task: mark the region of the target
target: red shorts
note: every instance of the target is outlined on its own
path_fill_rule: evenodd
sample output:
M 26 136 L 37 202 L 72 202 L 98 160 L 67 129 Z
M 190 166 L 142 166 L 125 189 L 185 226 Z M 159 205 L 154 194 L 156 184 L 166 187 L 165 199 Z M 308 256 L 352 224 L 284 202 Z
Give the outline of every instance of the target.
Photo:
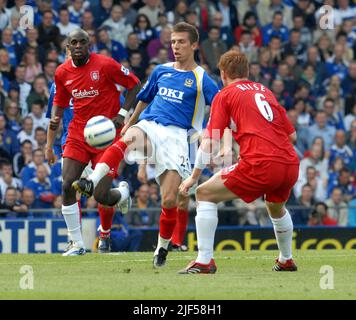
M 256 161 L 250 162 L 245 160 L 241 160 L 234 165 L 224 169 L 221 175 L 222 179 L 226 179 L 224 183 L 225 186 L 243 200 L 248 203 L 265 195 L 265 199 L 270 202 L 282 203 L 288 200 L 290 193 L 298 178 L 299 170 L 299 164 L 286 164 L 265 160 Z
M 68 134 L 66 141 L 64 150 L 63 154 L 63 158 L 69 158 L 87 164 L 91 161 L 92 163 L 92 168 L 95 168 L 96 165 L 100 160 L 102 156 L 106 149 L 96 149 L 87 144 L 84 139 L 83 130 L 78 129 L 74 135 Z M 117 172 L 117 168 L 110 168 L 110 172 L 106 175 L 114 179 L 118 176 Z M 117 131 L 116 137 L 114 141 L 115 142 L 120 138 L 119 131 Z

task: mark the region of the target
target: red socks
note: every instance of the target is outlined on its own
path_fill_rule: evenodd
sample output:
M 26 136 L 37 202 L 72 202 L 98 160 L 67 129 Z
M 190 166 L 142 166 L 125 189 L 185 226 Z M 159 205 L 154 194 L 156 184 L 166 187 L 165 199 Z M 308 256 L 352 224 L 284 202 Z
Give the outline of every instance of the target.
M 115 171 L 117 170 L 121 161 L 123 160 L 127 146 L 123 141 L 119 140 L 107 149 L 104 153 L 100 159 L 99 163 L 106 163 L 109 167 Z
M 110 236 L 110 232 L 112 224 L 113 217 L 115 213 L 115 209 L 102 206 L 100 203 L 98 206 L 98 209 L 100 218 L 101 228 L 100 233 L 100 237 L 104 238 Z
M 185 210 L 179 209 L 177 207 L 177 219 L 172 238 L 172 244 L 175 245 L 181 246 L 183 243 L 185 236 L 188 224 L 189 212 Z
M 177 217 L 177 208 L 175 207 L 173 208 L 168 209 L 166 208 L 162 208 L 162 211 L 160 217 L 160 227 L 159 232 L 160 236 L 164 239 L 171 239 L 176 223 Z

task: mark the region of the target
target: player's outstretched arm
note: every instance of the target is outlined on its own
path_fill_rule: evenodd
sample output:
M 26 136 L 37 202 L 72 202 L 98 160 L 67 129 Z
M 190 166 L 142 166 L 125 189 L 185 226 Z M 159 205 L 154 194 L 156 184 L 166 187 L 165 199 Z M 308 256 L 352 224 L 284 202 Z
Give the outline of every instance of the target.
M 180 193 L 185 196 L 188 196 L 189 189 L 195 185 L 198 181 L 204 168 L 211 162 L 212 155 L 210 151 L 212 148 L 213 140 L 208 137 L 204 137 L 197 153 L 196 157 L 193 171 L 190 177 L 189 177 L 184 181 L 181 184 L 179 188 Z
M 125 98 L 125 102 L 123 106 L 121 107 L 119 112 L 117 116 L 113 120 L 114 123 L 116 128 L 121 128 L 124 123 L 124 122 L 126 115 L 131 108 L 134 103 L 136 99 L 137 94 L 140 89 L 140 83 L 139 83 L 133 88 L 128 90 L 128 91 Z
M 55 140 L 57 130 L 59 126 L 61 120 L 63 116 L 64 108 L 59 107 L 57 106 L 53 106 L 52 109 L 52 114 L 47 132 L 47 143 L 45 149 L 45 156 L 47 160 L 50 165 L 54 164 L 56 160 L 53 149 L 53 145 Z
M 140 115 L 147 106 L 148 104 L 142 101 L 139 101 L 134 111 L 134 112 L 130 118 L 127 123 L 123 128 L 121 132 L 121 135 L 124 135 L 127 130 L 133 125 L 136 124 Z

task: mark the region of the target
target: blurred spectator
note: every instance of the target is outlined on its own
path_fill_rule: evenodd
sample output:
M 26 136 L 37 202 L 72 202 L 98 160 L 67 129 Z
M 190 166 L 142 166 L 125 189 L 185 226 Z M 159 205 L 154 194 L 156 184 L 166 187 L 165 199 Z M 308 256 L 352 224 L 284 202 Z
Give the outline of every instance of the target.
M 217 68 L 217 65 L 221 55 L 227 51 L 227 47 L 225 42 L 220 39 L 220 33 L 218 27 L 210 27 L 208 35 L 208 39 L 204 40 L 201 44 L 201 52 L 204 60 L 208 65 L 210 69 L 214 73 L 218 74 L 219 72 Z
M 292 218 L 294 225 L 307 225 L 308 223 L 309 217 L 313 209 L 316 202 L 314 195 L 314 191 L 312 187 L 312 186 L 307 183 L 303 185 L 302 184 L 300 195 L 297 197 L 295 205 L 300 206 L 292 211 Z
M 261 47 L 262 45 L 262 33 L 260 29 L 257 24 L 257 17 L 255 13 L 251 11 L 247 11 L 243 18 L 243 24 L 237 27 L 234 32 L 235 42 L 239 43 L 241 35 L 243 31 L 248 31 L 251 33 L 253 41 L 255 42 L 256 47 Z
M 268 214 L 263 202 L 261 199 L 257 199 L 251 203 L 247 203 L 240 199 L 238 199 L 233 201 L 233 203 L 236 208 L 238 212 L 238 224 L 242 226 L 256 226 L 258 225 L 265 226 L 270 224 L 268 220 Z M 230 210 L 229 215 L 234 214 Z
M 307 47 L 312 43 L 313 37 L 311 30 L 307 27 L 305 25 L 305 18 L 303 13 L 299 14 L 297 13 L 293 15 L 293 27 L 294 29 L 299 31 L 300 33 L 300 43 Z
M 44 75 L 46 79 L 48 86 L 49 90 L 54 82 L 54 76 L 58 63 L 55 61 L 47 60 L 44 65 Z
M 21 178 L 22 176 L 22 169 L 32 161 L 32 154 L 33 146 L 30 140 L 24 140 L 21 144 L 21 151 L 15 154 L 13 158 L 13 163 L 14 173 L 16 177 Z
M 315 168 L 317 172 L 317 176 L 321 178 L 324 182 L 327 180 L 328 174 L 328 162 L 327 158 L 325 158 L 323 149 L 321 145 L 314 143 L 311 148 L 310 152 L 310 156 L 307 157 L 301 160 L 300 164 L 299 173 L 299 178 L 297 179 L 302 179 L 307 180 L 307 168 L 311 166 Z
M 247 12 L 252 12 L 255 16 L 257 24 L 260 26 L 262 25 L 261 20 L 263 16 L 265 13 L 262 7 L 260 2 L 259 4 L 259 0 L 241 0 L 237 2 L 237 8 L 239 19 L 239 21 L 245 20 L 245 19 Z
M 18 212 L 18 217 L 22 216 L 23 217 L 30 217 L 30 218 L 34 217 L 35 214 L 30 210 L 33 209 L 33 208 L 35 200 L 35 196 L 33 191 L 31 189 L 25 188 L 22 190 L 21 197 L 21 203 L 26 206 L 26 210 L 19 213 Z
M 147 48 L 147 52 L 150 59 L 156 58 L 159 52 L 159 49 L 164 48 L 168 49 L 168 56 L 170 61 L 174 61 L 174 57 L 173 52 L 171 46 L 171 29 L 168 27 L 162 29 L 160 35 L 158 39 L 154 39 L 149 42 Z
M 345 50 L 344 46 L 343 46 L 339 44 L 334 45 L 333 54 L 326 62 L 326 68 L 328 72 L 329 76 L 336 75 L 342 80 L 346 77 L 348 70 L 348 64 L 344 57 Z
M 150 22 L 151 27 L 152 26 L 156 26 L 154 25 L 158 24 L 158 15 L 161 11 L 160 5 L 160 0 L 146 0 L 145 2 L 145 6 L 141 7 L 138 11 L 139 16 L 141 14 L 142 14 L 146 15 Z
M 248 31 L 243 31 L 241 35 L 239 44 L 240 52 L 244 53 L 247 57 L 249 61 L 256 61 L 258 57 L 258 52 L 253 40 L 252 41 L 251 33 Z
M 174 25 L 180 22 L 184 22 L 185 20 L 186 15 L 188 11 L 187 1 L 185 0 L 177 0 L 175 6 L 174 11 L 169 11 L 167 14 L 168 22 L 173 25 Z
M 260 65 L 257 61 L 253 61 L 250 63 L 249 74 L 249 79 L 252 81 L 262 83 L 264 86 L 269 87 L 269 83 L 267 79 L 264 78 L 261 69 Z
M 291 97 L 287 91 L 284 86 L 284 82 L 281 80 L 275 79 L 277 80 L 273 80 L 271 86 L 271 90 L 275 96 L 279 104 L 285 108 L 287 110 L 289 110 L 293 105 L 293 101 Z
M 131 25 L 127 23 L 125 18 L 123 15 L 122 7 L 119 5 L 114 5 L 111 10 L 110 17 L 110 18 L 104 21 L 101 27 L 107 26 L 109 29 L 110 38 L 115 41 L 118 42 L 124 46 L 126 45 L 128 34 L 133 31 L 133 29 Z
M 269 49 L 264 47 L 260 49 L 259 54 L 258 62 L 260 66 L 261 70 L 262 73 L 266 81 L 270 82 L 272 80 L 274 71 L 271 64 L 271 54 Z
M 298 15 L 303 15 L 305 20 L 305 25 L 309 28 L 313 30 L 316 24 L 314 13 L 315 11 L 315 6 L 312 0 L 300 0 L 296 1 L 296 5 L 293 9 L 293 16 Z
M 1 172 L 0 181 L 0 190 L 1 200 L 4 201 L 6 190 L 10 187 L 14 187 L 16 190 L 21 191 L 22 189 L 22 182 L 20 179 L 13 177 L 13 171 L 11 162 L 2 162 L 0 165 L 0 174 Z
M 268 46 L 271 56 L 270 56 L 272 67 L 275 69 L 282 60 L 282 45 L 280 37 L 276 36 L 272 36 L 268 44 Z
M 317 45 L 321 62 L 325 63 L 327 61 L 331 58 L 333 54 L 332 49 L 332 42 L 328 35 L 325 33 L 320 36 L 320 37 L 317 41 Z
M 283 3 L 285 1 L 279 0 L 269 0 L 265 1 L 261 1 L 260 7 L 260 11 L 264 13 L 259 17 L 260 19 L 260 23 L 263 27 L 269 23 L 273 20 L 274 14 L 278 12 L 283 16 L 283 24 L 289 28 L 293 27 L 292 26 L 292 8 L 289 6 Z
M 223 28 L 227 28 L 227 30 L 231 32 L 237 27 L 239 23 L 238 18 L 237 9 L 235 5 L 232 0 L 220 0 L 216 1 L 216 10 L 221 13 L 223 18 L 221 27 Z M 214 14 L 213 17 L 215 16 Z
M 150 22 L 148 18 L 145 14 L 139 14 L 137 17 L 136 22 L 134 26 L 134 31 L 137 35 L 139 39 L 141 47 L 146 48 L 148 44 L 151 40 L 155 38 L 155 34 Z
M 20 89 L 19 90 L 19 101 L 21 110 L 21 114 L 23 118 L 24 117 L 29 113 L 29 109 L 27 105 L 27 99 L 31 91 L 31 85 L 26 82 L 25 79 L 25 65 L 21 64 L 22 65 L 17 66 L 15 70 L 15 80 L 12 85 L 16 88 Z
M 284 60 L 288 66 L 289 70 L 289 73 L 296 83 L 298 83 L 299 80 L 302 73 L 302 67 L 298 64 L 296 58 L 293 56 L 295 55 L 286 55 L 284 58 Z
M 343 201 L 343 199 L 342 190 L 336 187 L 332 190 L 331 197 L 325 201 L 325 202 L 329 208 L 328 212 L 330 217 L 336 220 L 337 220 L 339 226 L 347 226 L 348 222 L 348 216 L 347 203 Z
M 289 36 L 290 34 L 289 40 L 284 46 L 284 53 L 285 55 L 290 54 L 294 54 L 292 55 L 296 56 L 297 60 L 298 63 L 302 63 L 305 59 L 305 54 L 307 46 L 303 43 L 301 41 L 301 34 L 299 30 L 297 29 L 291 29 Z
M 141 81 L 144 79 L 145 75 L 145 71 L 143 65 L 142 57 L 140 52 L 138 51 L 132 51 L 129 57 L 129 60 L 131 69 L 134 73 Z M 167 57 L 168 60 L 168 53 L 166 53 Z M 160 49 L 163 50 L 167 50 L 165 49 Z
M 307 141 L 306 143 L 307 135 L 307 128 L 303 126 L 298 124 L 298 113 L 295 109 L 291 109 L 287 111 L 287 114 L 288 118 L 291 122 L 296 131 L 297 137 L 298 137 L 296 141 L 294 143 L 294 148 L 297 153 L 299 159 L 302 159 L 304 153 L 307 148 Z
M 311 188 L 313 197 L 316 201 L 323 201 L 327 198 L 326 195 L 327 191 L 326 184 L 328 182 L 317 174 L 317 170 L 313 166 L 309 166 L 306 170 L 306 173 L 299 177 L 298 180 L 293 189 L 294 191 L 295 198 L 298 199 L 301 197 L 303 190 L 303 186 L 307 185 Z
M 20 150 L 20 148 L 15 132 L 9 129 L 7 129 L 7 122 L 4 114 L 0 114 L 0 134 L 2 138 L 2 146 L 7 153 L 12 157 Z
M 33 151 L 32 160 L 28 165 L 25 165 L 22 171 L 22 180 L 24 184 L 26 184 L 32 179 L 36 177 L 36 172 L 38 168 L 40 165 L 44 165 L 49 173 L 51 172 L 50 168 L 47 163 L 44 163 L 45 160 L 44 151 L 40 149 L 37 149 Z
M 286 43 L 287 42 L 289 38 L 289 34 L 288 29 L 284 24 L 283 26 L 283 17 L 282 12 L 278 11 L 273 14 L 273 17 L 272 22 L 266 25 L 262 28 L 263 44 L 264 46 L 268 45 L 271 40 L 272 37 L 279 37 L 281 40 L 282 44 Z
M 338 221 L 334 219 L 329 216 L 328 211 L 328 206 L 323 202 L 318 202 L 315 206 L 315 207 L 310 216 L 308 223 L 309 226 L 336 226 Z
M 36 51 L 36 49 L 29 47 L 25 50 L 21 63 L 22 62 L 25 66 L 25 81 L 29 83 L 33 83 L 35 77 L 43 72 L 42 66 L 39 62 L 38 57 Z
M 354 54 L 352 48 L 349 48 L 347 42 L 347 34 L 343 31 L 339 31 L 336 36 L 336 38 L 335 45 L 339 45 L 343 47 L 344 51 L 343 59 L 347 62 L 352 60 L 354 56 Z
M 20 113 L 21 111 L 18 105 L 18 103 L 13 101 L 7 100 L 5 103 L 4 113 L 5 113 L 6 120 L 7 124 L 7 128 L 14 132 L 17 135 L 21 130 L 21 115 Z
M 345 118 L 344 117 L 345 130 L 350 132 L 352 123 L 356 120 L 356 102 L 353 106 L 351 113 L 347 114 Z
M 333 127 L 337 130 L 344 130 L 345 128 L 344 129 L 343 117 L 341 112 L 335 110 L 335 103 L 333 99 L 331 98 L 326 98 L 323 103 L 323 110 L 325 111 L 327 118 L 327 125 Z
M 21 59 L 22 55 L 23 47 L 17 44 L 13 41 L 13 33 L 12 29 L 8 28 L 7 28 L 2 31 L 1 35 L 1 39 L 0 48 L 5 48 L 9 54 L 9 62 L 12 66 L 16 67 L 17 65 Z
M 48 10 L 43 13 L 42 22 L 38 27 L 38 31 L 39 35 L 38 40 L 38 44 L 44 48 L 47 49 L 51 48 L 53 46 L 58 50 L 60 50 L 60 31 L 58 27 L 54 25 L 53 20 L 53 14 L 52 12 Z
M 196 12 L 198 20 L 198 25 L 203 31 L 207 32 L 209 29 L 209 25 L 211 25 L 212 19 L 216 11 L 216 9 L 213 3 L 208 0 L 196 0 L 190 5 L 189 9 Z
M 62 205 L 63 201 L 62 196 L 61 194 L 56 196 L 53 202 L 53 208 L 58 210 L 53 211 L 53 217 L 62 218 Z
M 128 36 L 126 48 L 129 58 L 133 53 L 135 53 L 139 52 L 141 56 L 143 66 L 146 67 L 148 63 L 148 56 L 146 51 L 144 47 L 140 45 L 138 36 L 135 32 L 131 32 Z M 145 71 L 144 68 L 143 71 Z
M 72 0 L 72 5 L 71 5 L 68 7 L 69 17 L 70 22 L 76 25 L 80 26 L 82 18 L 82 16 L 89 5 L 89 1 L 77 0 Z
M 344 79 L 343 80 L 341 85 L 345 95 L 353 94 L 354 95 L 355 94 L 356 86 L 356 60 L 350 62 L 347 73 Z
M 34 208 L 39 209 L 52 208 L 53 206 L 52 204 L 55 198 L 55 196 L 52 191 L 52 186 L 49 178 L 49 174 L 48 170 L 45 165 L 40 164 L 37 168 L 36 173 L 36 177 L 32 179 L 25 184 L 25 187 L 30 189 L 34 192 L 35 196 Z M 40 215 L 43 216 L 50 217 L 53 215 L 49 212 L 45 212 Z
M 15 80 L 15 70 L 14 66 L 10 64 L 10 57 L 8 52 L 7 49 L 3 48 L 1 49 L 0 50 L 0 71 L 2 78 L 3 81 L 6 80 L 9 82 Z
M 355 19 L 356 13 L 356 7 L 351 5 L 349 0 L 337 0 L 338 9 L 336 10 L 340 16 L 342 22 L 346 20 Z
M 34 102 L 38 103 L 40 101 L 45 107 L 48 103 L 49 95 L 49 91 L 46 79 L 43 74 L 40 74 L 35 77 L 34 82 L 33 82 L 31 91 L 26 100 L 28 105 L 29 110 L 31 110 L 31 106 Z M 34 121 L 34 127 L 36 127 L 36 123 Z
M 350 168 L 353 159 L 356 155 L 353 154 L 353 150 L 348 146 L 346 144 L 346 135 L 345 131 L 341 130 L 337 130 L 335 136 L 335 144 L 331 146 L 329 160 L 329 164 L 333 163 L 334 160 L 338 157 L 342 159 L 346 167 Z
M 123 14 L 123 15 L 125 18 L 127 23 L 133 26 L 136 20 L 138 14 L 136 10 L 132 8 L 133 1 L 129 0 L 121 0 L 119 1 L 122 8 Z
M 99 4 L 91 9 L 92 12 L 95 12 L 94 21 L 95 19 L 95 26 L 97 27 L 101 26 L 104 21 L 110 17 L 110 12 L 113 5 L 113 0 L 100 0 Z
M 340 172 L 345 167 L 343 159 L 339 157 L 336 157 L 330 164 L 330 166 L 328 174 L 328 183 L 327 190 L 332 190 L 335 185 L 337 185 Z M 327 194 L 327 192 L 325 192 L 325 197 Z
M 293 109 L 297 112 L 297 124 L 307 130 L 310 125 L 312 124 L 311 108 L 307 105 L 306 104 L 304 100 L 300 98 L 299 98 L 294 101 L 294 105 Z M 307 147 L 307 145 L 303 148 L 303 153 Z
M 70 14 L 67 8 L 66 7 L 62 7 L 59 12 L 59 21 L 56 25 L 59 29 L 61 35 L 64 36 L 68 36 L 70 32 L 80 27 L 79 26 L 79 25 L 70 21 Z
M 320 82 L 323 79 L 327 78 L 327 71 L 324 63 L 321 61 L 318 48 L 315 46 L 310 46 L 307 50 L 306 59 L 305 63 L 314 67 L 314 70 L 316 75 Z
M 0 213 L 0 217 L 16 218 L 18 212 L 22 212 L 27 210 L 27 207 L 22 204 L 18 198 L 18 193 L 15 187 L 8 187 L 6 191 L 4 199 L 1 203 L 0 205 L 0 209 L 5 209 L 11 211 L 8 213 Z
M 93 12 L 87 10 L 83 13 L 81 21 L 81 28 L 86 31 L 91 30 L 95 30 L 94 19 L 94 17 Z
M 167 49 L 165 48 L 160 48 L 156 57 L 151 59 L 149 62 L 152 63 L 161 64 L 165 64 L 171 61 L 169 59 L 169 54 Z
M 0 3 L 0 30 L 4 30 L 8 25 L 10 21 L 11 13 L 11 11 L 7 8 L 6 7 L 6 2 L 5 0 L 1 0 Z
M 111 53 L 112 58 L 119 62 L 123 60 L 127 60 L 128 56 L 126 50 L 122 44 L 121 43 L 111 39 L 109 35 L 109 33 L 106 27 L 104 27 L 100 29 L 99 28 L 98 35 L 99 40 L 98 45 L 98 49 L 100 50 L 104 48 L 108 49 Z
M 27 140 L 31 142 L 33 146 L 36 143 L 34 137 L 33 122 L 33 118 L 29 116 L 27 116 L 23 119 L 22 124 L 22 130 L 18 133 L 17 138 L 20 144 Z
M 34 148 L 43 150 L 43 151 L 45 150 L 45 146 L 47 141 L 47 134 L 45 129 L 41 127 L 37 127 L 35 130 L 35 132 L 34 136 L 36 144 L 35 143 Z
M 328 196 L 330 197 L 331 193 L 334 188 L 339 188 L 342 192 L 342 201 L 347 202 L 348 202 L 355 196 L 356 192 L 356 190 L 352 183 L 352 178 L 350 170 L 346 168 L 342 168 L 339 173 L 339 175 L 337 181 L 333 184 L 329 184 Z
M 296 83 L 293 76 L 290 71 L 289 68 L 288 64 L 286 62 L 282 61 L 278 66 L 276 76 L 275 74 L 275 79 L 282 80 L 284 84 L 284 86 L 287 91 L 291 96 L 295 93 L 296 87 Z
M 214 14 L 212 22 L 212 26 L 218 27 L 220 32 L 220 38 L 226 43 L 227 47 L 231 47 L 234 43 L 234 39 L 232 35 L 232 31 L 230 30 L 234 30 L 227 26 L 223 26 L 223 16 L 221 12 L 219 11 L 218 11 Z M 252 45 L 254 46 L 255 44 L 253 43 Z M 254 39 L 250 40 L 253 41 L 253 40 Z
M 159 217 L 159 211 L 147 211 L 144 209 L 153 208 L 154 207 L 149 197 L 150 196 L 149 191 L 149 186 L 146 184 L 142 184 L 139 188 L 135 197 L 133 206 L 132 207 L 139 210 L 131 211 L 126 215 L 126 219 L 127 223 L 131 226 L 140 227 L 148 227 L 157 226 Z
M 31 111 L 28 115 L 28 117 L 31 117 L 33 121 L 33 131 L 34 131 L 39 127 L 43 127 L 41 128 L 47 129 L 49 123 L 49 119 L 46 116 L 44 109 L 45 105 L 42 100 L 34 100 L 30 105 L 30 111 Z
M 158 24 L 154 26 L 154 33 L 156 37 L 159 37 L 160 33 L 163 28 L 167 27 L 171 29 L 172 29 L 173 25 L 168 22 L 167 14 L 165 13 L 159 13 L 158 18 Z
M 322 137 L 324 141 L 325 145 L 325 151 L 329 151 L 334 142 L 334 138 L 335 136 L 336 130 L 334 127 L 327 125 L 327 115 L 325 111 L 321 110 L 319 110 L 316 115 L 315 120 L 315 124 L 309 127 L 309 138 L 308 145 L 311 146 L 311 144 L 315 137 Z

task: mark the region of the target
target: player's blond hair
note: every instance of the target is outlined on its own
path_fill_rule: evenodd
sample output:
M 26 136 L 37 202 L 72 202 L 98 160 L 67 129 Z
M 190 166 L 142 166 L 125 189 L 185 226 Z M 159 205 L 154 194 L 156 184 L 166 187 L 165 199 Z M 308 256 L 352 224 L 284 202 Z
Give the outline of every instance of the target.
M 221 56 L 218 64 L 218 68 L 222 71 L 224 71 L 230 79 L 245 78 L 247 78 L 249 73 L 249 64 L 246 55 L 235 50 L 230 50 Z

